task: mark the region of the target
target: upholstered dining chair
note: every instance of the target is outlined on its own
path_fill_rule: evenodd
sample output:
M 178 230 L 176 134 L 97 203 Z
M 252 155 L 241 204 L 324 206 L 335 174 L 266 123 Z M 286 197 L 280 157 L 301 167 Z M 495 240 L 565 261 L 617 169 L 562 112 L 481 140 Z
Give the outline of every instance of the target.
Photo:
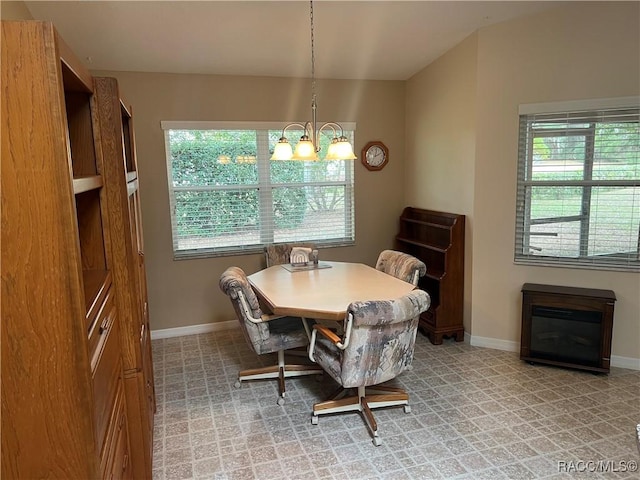
M 426 265 L 419 259 L 409 254 L 393 250 L 383 250 L 380 254 L 376 263 L 376 269 L 417 286 L 419 278 L 426 274 Z
M 361 412 L 372 435 L 374 445 L 379 446 L 381 442 L 376 421 L 371 410 L 375 408 L 402 405 L 406 414 L 410 412 L 409 395 L 402 389 L 379 385 L 396 377 L 409 367 L 412 363 L 419 315 L 430 307 L 430 297 L 425 291 L 417 289 L 404 296 L 392 301 L 361 301 L 350 303 L 345 320 L 344 335 L 340 337 L 323 325 L 317 324 L 313 326 L 308 357 L 323 368 L 341 387 L 332 399 L 314 404 L 312 414 L 312 424 L 317 424 L 319 415 L 355 411 Z M 355 391 L 356 395 L 346 396 L 350 389 Z
M 294 247 L 304 247 L 309 248 L 312 250 L 316 249 L 316 245 L 312 243 L 279 243 L 275 244 L 269 244 L 264 247 L 265 262 L 267 268 L 274 265 L 290 264 L 290 258 L 291 252 Z M 289 352 L 293 355 L 300 355 L 307 356 L 307 352 L 299 349 Z M 321 322 L 323 320 L 316 320 Z
M 250 369 L 239 372 L 236 388 L 240 388 L 242 380 L 278 379 L 279 390 L 278 405 L 284 405 L 285 389 L 285 378 L 316 374 L 322 374 L 323 370 L 315 365 L 301 365 L 285 364 L 284 351 L 290 349 L 308 345 L 309 338 L 301 319 L 297 317 L 272 316 L 264 314 L 260 308 L 257 297 L 246 276 L 245 272 L 239 267 L 229 267 L 222 274 L 219 281 L 220 288 L 230 299 L 239 320 L 243 334 L 247 342 L 258 355 L 277 353 L 277 365 L 262 368 Z
M 264 250 L 266 266 L 269 267 L 275 265 L 280 265 L 290 263 L 290 255 L 293 247 L 304 247 L 312 249 L 316 249 L 315 245 L 311 243 L 280 243 L 276 244 L 265 245 Z

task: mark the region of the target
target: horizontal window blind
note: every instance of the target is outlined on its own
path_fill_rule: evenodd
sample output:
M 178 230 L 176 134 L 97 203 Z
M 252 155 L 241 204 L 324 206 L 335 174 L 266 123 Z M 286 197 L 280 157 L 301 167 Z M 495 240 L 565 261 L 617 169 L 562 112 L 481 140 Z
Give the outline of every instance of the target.
M 354 244 L 353 177 L 353 161 L 271 161 L 270 157 L 281 134 L 281 128 L 274 124 L 233 122 L 228 125 L 208 122 L 162 122 L 165 134 L 173 242 L 174 258 L 187 258 L 258 252 L 268 243 L 313 241 L 318 247 Z M 326 150 L 331 138 L 321 138 L 321 147 Z M 353 131 L 346 131 L 345 135 L 353 142 Z M 296 132 L 291 132 L 291 138 L 296 138 Z
M 520 115 L 515 251 L 515 263 L 601 269 L 640 270 L 640 110 L 635 100 L 627 107 L 606 108 L 600 104 L 597 109 L 528 113 Z

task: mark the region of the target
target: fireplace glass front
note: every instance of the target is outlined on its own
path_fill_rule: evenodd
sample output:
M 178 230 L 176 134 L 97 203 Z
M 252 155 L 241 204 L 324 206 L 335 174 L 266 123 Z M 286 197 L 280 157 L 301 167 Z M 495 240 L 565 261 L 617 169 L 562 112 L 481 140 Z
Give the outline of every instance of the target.
M 598 366 L 600 360 L 602 312 L 593 311 L 585 311 L 543 306 L 534 306 L 532 310 L 531 323 L 531 340 L 530 349 L 531 355 L 541 359 L 546 359 L 587 365 Z

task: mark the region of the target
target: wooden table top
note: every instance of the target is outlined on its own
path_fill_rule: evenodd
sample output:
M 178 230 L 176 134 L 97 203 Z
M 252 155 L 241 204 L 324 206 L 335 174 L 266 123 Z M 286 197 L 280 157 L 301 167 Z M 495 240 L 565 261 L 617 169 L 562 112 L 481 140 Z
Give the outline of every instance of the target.
M 415 286 L 363 264 L 324 261 L 320 263 L 332 266 L 327 268 L 291 272 L 281 265 L 273 266 L 248 276 L 249 281 L 258 295 L 270 308 L 273 314 L 332 320 L 344 320 L 348 306 L 351 302 L 366 300 L 390 300 L 398 298 L 412 291 Z

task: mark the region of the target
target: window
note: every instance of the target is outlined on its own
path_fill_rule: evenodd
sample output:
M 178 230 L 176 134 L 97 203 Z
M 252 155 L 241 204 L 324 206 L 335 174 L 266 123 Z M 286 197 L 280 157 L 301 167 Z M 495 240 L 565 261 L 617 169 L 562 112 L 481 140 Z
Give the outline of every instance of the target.
M 637 97 L 589 102 L 597 104 L 593 109 L 583 103 L 575 110 L 576 101 L 558 105 L 521 105 L 515 251 L 515 263 L 621 270 L 640 270 L 640 111 Z M 565 108 L 555 113 L 546 113 L 560 106 Z
M 353 174 L 354 161 L 325 161 L 311 162 L 289 161 L 271 161 L 270 157 L 282 131 L 283 124 L 236 122 L 223 124 L 216 122 L 161 122 L 165 137 L 172 226 L 174 258 L 186 258 L 232 254 L 261 252 L 266 243 L 314 241 L 319 247 L 354 244 Z M 354 124 L 344 125 L 347 129 L 345 134 L 353 144 Z M 332 139 L 322 136 L 321 141 L 321 157 Z M 299 138 L 303 132 L 288 131 L 289 139 Z

